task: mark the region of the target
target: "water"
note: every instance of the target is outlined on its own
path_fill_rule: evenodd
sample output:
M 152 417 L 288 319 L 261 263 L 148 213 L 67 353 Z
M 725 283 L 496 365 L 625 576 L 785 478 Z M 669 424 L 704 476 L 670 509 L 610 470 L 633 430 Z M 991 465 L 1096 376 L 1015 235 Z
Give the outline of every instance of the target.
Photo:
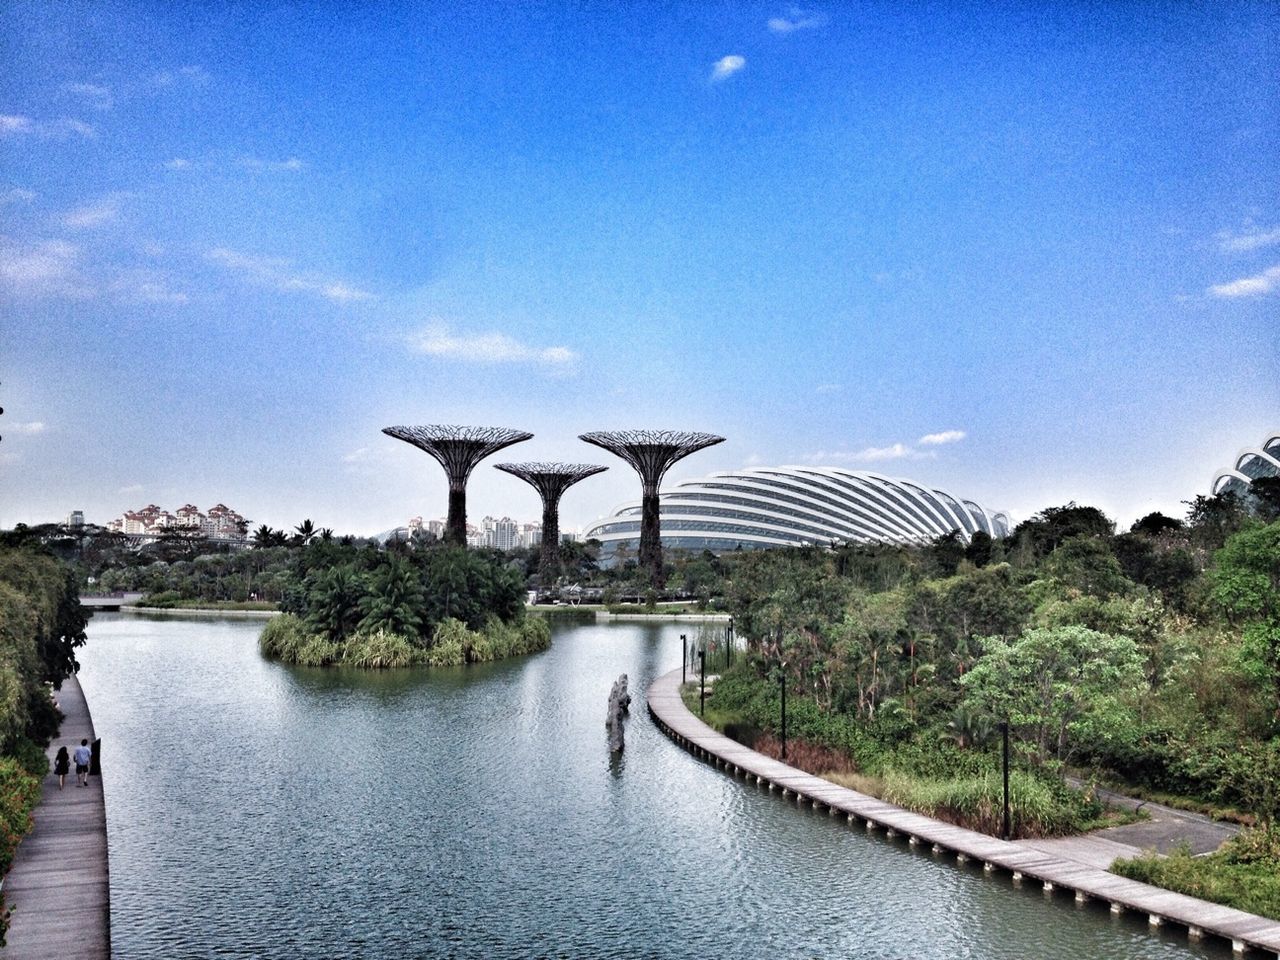
M 260 659 L 255 646 L 260 623 L 98 615 L 91 621 L 81 678 L 104 749 L 110 856 L 113 951 L 117 958 L 228 957 L 689 957 L 1167 958 L 1217 955 L 1175 931 L 1150 935 L 1142 918 L 1112 918 L 1103 905 L 1085 907 L 896 845 L 727 777 L 675 747 L 653 726 L 642 705 L 649 680 L 680 662 L 680 625 L 556 624 L 552 650 L 523 660 L 454 670 L 369 673 L 283 667 Z M 624 761 L 610 763 L 603 720 L 610 684 L 628 672 L 634 701 Z

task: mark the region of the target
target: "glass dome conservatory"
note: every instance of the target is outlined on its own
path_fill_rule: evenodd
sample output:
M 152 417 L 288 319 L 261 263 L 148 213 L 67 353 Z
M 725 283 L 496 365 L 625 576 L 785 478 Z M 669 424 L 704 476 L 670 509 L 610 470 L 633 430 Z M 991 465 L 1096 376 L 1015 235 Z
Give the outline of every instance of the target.
M 990 511 L 972 501 L 905 479 L 868 472 L 825 467 L 787 466 L 718 473 L 699 479 L 683 481 L 660 494 L 661 539 L 665 549 L 722 551 L 839 542 L 883 542 L 922 543 L 956 530 L 966 542 L 979 530 L 997 538 L 1008 534 L 1011 525 L 1006 513 Z M 583 537 L 600 540 L 605 557 L 637 547 L 640 522 L 640 502 L 627 502 L 585 530 Z

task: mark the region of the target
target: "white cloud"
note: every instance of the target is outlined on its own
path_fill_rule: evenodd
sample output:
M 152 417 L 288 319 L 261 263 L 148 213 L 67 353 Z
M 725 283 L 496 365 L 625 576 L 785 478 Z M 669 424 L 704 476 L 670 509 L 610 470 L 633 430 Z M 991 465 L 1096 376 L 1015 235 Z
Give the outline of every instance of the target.
M 742 70 L 746 64 L 746 59 L 739 55 L 728 55 L 723 57 L 715 63 L 710 78 L 712 82 L 723 80 Z
M 190 161 L 184 158 L 176 157 L 165 162 L 164 167 L 171 170 L 177 170 L 189 168 L 191 165 Z
M 170 87 L 180 80 L 198 86 L 206 86 L 212 78 L 200 65 L 184 65 L 176 73 L 169 71 L 160 71 L 152 76 L 152 82 L 159 87 Z
M 5 431 L 10 434 L 31 435 L 37 435 L 45 432 L 47 428 L 45 423 L 40 421 L 31 421 L 29 422 L 13 422 L 5 425 Z
M 0 195 L 0 205 L 32 203 L 38 195 L 33 191 L 21 188 L 12 188 Z
M 768 27 L 772 32 L 780 34 L 788 34 L 796 31 L 816 28 L 825 25 L 826 17 L 820 13 L 808 12 L 796 7 L 791 7 L 787 16 L 771 18 L 768 22 Z
M 579 359 L 577 353 L 564 346 L 538 347 L 524 344 L 504 334 L 496 332 L 473 335 L 456 335 L 451 333 L 447 325 L 437 322 L 407 339 L 412 352 L 482 364 L 518 363 L 522 362 L 538 364 L 550 369 L 566 371 Z
M 241 158 L 240 164 L 248 169 L 278 172 L 296 172 L 305 169 L 305 163 L 297 157 L 292 157 L 282 161 L 265 161 L 254 157 L 246 156 Z
M 818 385 L 815 389 L 815 393 L 820 394 L 832 394 L 839 393 L 843 389 L 841 384 L 833 383 L 824 383 Z
M 29 117 L 21 115 L 0 115 L 0 135 L 31 135 L 50 138 L 60 138 L 75 134 L 87 139 L 96 139 L 96 129 L 91 125 L 79 120 L 65 117 L 53 122 L 38 122 Z
M 357 449 L 343 456 L 341 462 L 351 464 L 363 462 L 370 459 L 371 451 L 371 447 L 365 446 Z
M 763 458 L 757 453 L 753 453 L 744 459 L 743 463 L 744 467 L 749 468 L 755 467 L 761 465 L 763 462 Z
M 118 300 L 140 303 L 179 305 L 189 303 L 190 297 L 184 292 L 171 289 L 165 276 L 151 271 L 137 270 L 123 273 L 109 284 L 108 290 Z
M 97 200 L 68 212 L 61 219 L 62 224 L 68 227 L 80 229 L 98 226 L 116 219 L 119 214 L 123 200 L 128 197 L 128 193 L 114 192 L 105 195 Z
M 18 115 L 0 115 L 0 134 L 22 134 L 36 131 L 35 124 L 29 117 Z
M 87 105 L 102 111 L 113 109 L 114 101 L 110 89 L 103 85 L 88 83 L 75 83 L 69 82 L 62 85 L 62 91 L 84 99 Z
M 935 456 L 931 453 L 921 453 L 902 443 L 895 443 L 886 447 L 868 447 L 858 451 L 820 451 L 805 455 L 802 459 L 811 464 L 834 463 L 868 463 L 904 459 L 922 459 Z
M 23 244 L 0 236 L 0 289 L 8 293 L 27 296 L 39 296 L 55 294 L 74 296 L 85 296 L 92 292 L 83 288 L 76 276 L 75 268 L 79 253 L 77 246 L 62 240 L 49 240 L 31 244 Z
M 1267 230 L 1251 228 L 1241 234 L 1235 234 L 1230 231 L 1220 231 L 1217 236 L 1221 250 L 1228 253 L 1245 252 L 1280 244 L 1280 226 Z
M 967 435 L 965 431 L 961 430 L 948 430 L 922 436 L 917 442 L 921 445 L 940 445 L 954 443 L 964 439 Z
M 1264 295 L 1270 293 L 1280 285 L 1280 265 L 1275 265 L 1256 275 L 1239 279 L 1223 284 L 1209 287 L 1207 292 L 1213 296 L 1223 298 L 1237 298 Z
M 215 248 L 206 254 L 206 258 L 244 276 L 253 282 L 284 292 L 299 292 L 316 294 L 335 302 L 346 303 L 376 299 L 373 294 L 338 280 L 296 271 L 290 261 L 281 258 L 255 257 L 225 248 Z

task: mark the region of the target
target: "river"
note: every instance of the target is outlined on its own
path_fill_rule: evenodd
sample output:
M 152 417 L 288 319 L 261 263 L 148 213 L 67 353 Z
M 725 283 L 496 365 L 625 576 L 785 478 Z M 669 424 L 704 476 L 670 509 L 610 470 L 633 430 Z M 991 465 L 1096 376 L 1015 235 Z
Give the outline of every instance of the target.
M 728 958 L 732 957 L 983 958 L 1170 958 L 1230 956 L 1230 950 L 1189 944 L 1179 931 L 1149 933 L 1143 918 L 1113 917 L 1099 904 L 1082 907 L 874 837 L 718 772 L 676 747 L 655 729 L 642 706 L 649 680 L 680 664 L 680 635 L 696 625 L 554 621 L 554 646 L 545 653 L 505 663 L 439 671 L 358 672 L 285 667 L 258 656 L 258 622 L 99 614 L 91 620 L 80 677 L 103 744 L 110 855 L 112 948 L 116 958 L 546 957 Z M 623 760 L 610 762 L 603 720 L 611 682 L 627 672 L 634 700 Z

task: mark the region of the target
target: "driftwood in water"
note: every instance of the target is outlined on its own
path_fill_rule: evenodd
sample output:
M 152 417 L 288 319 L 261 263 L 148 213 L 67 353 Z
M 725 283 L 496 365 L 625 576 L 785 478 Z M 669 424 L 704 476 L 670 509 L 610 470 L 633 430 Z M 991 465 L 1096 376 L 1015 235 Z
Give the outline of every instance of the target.
M 609 731 L 609 743 L 611 752 L 618 753 L 624 749 L 624 719 L 629 712 L 629 707 L 631 700 L 628 690 L 628 680 L 627 675 L 623 674 L 614 682 L 609 696 L 606 726 Z

